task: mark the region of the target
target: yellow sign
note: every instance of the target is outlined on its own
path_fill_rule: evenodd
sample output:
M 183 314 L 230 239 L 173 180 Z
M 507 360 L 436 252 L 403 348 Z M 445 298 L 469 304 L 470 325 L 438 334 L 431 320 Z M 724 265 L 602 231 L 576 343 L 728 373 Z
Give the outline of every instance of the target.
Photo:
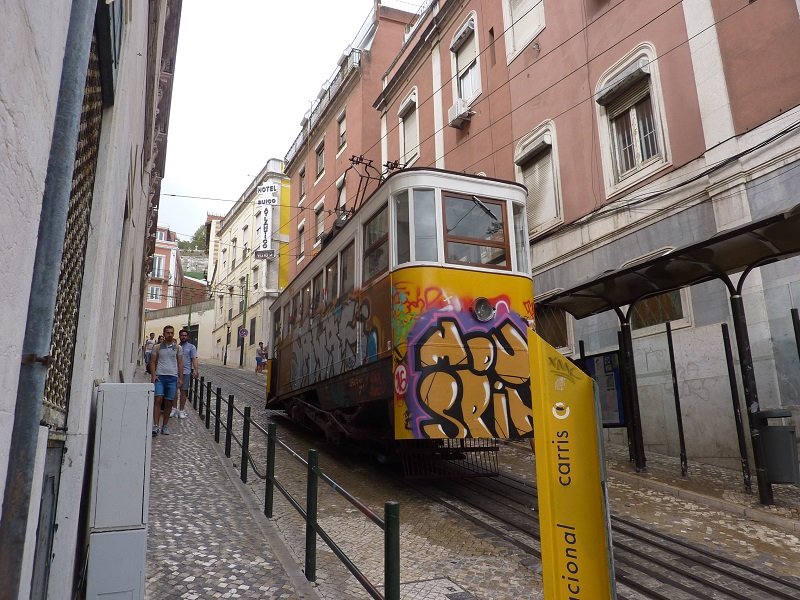
M 600 459 L 599 418 L 593 392 L 592 380 L 567 359 L 530 330 L 528 336 L 534 415 L 535 445 L 544 592 L 546 600 L 607 600 L 616 598 L 604 470 Z

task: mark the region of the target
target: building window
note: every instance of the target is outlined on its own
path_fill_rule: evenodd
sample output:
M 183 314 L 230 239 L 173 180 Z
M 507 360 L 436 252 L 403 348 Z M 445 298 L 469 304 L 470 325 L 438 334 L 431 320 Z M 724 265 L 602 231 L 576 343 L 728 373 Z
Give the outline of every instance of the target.
M 320 177 L 323 173 L 325 168 L 324 159 L 324 140 L 316 147 L 316 159 L 317 177 Z
M 221 254 L 222 257 L 221 262 L 222 267 L 220 272 L 224 274 L 226 268 L 227 258 L 227 251 L 226 249 L 222 249 Z
M 253 283 L 253 290 L 257 290 L 259 285 L 259 270 L 257 266 L 256 268 L 254 268 L 252 273 Z
M 450 46 L 451 53 L 456 72 L 455 91 L 455 97 L 468 102 L 472 101 L 481 91 L 478 45 L 476 29 L 476 18 L 473 12 L 472 14 L 457 31 Z
M 554 348 L 567 352 L 571 352 L 571 335 L 569 325 L 569 318 L 564 309 L 543 305 L 536 305 L 535 329 L 537 334 Z
M 242 248 L 242 260 L 244 260 L 247 256 L 248 249 L 247 242 L 245 241 Z
M 602 76 L 598 82 L 596 97 L 600 140 L 603 151 L 603 169 L 608 194 L 613 194 L 648 177 L 669 163 L 669 150 L 665 126 L 663 107 L 654 48 L 645 42 Z
M 165 239 L 165 232 L 160 230 L 158 230 L 156 236 L 157 241 L 164 241 Z
M 337 207 L 342 210 L 345 209 L 346 201 L 347 201 L 346 186 L 345 176 L 343 174 L 336 183 L 337 191 Z
M 161 291 L 162 291 L 160 286 L 149 286 L 149 298 L 148 296 L 149 301 L 160 302 L 161 300 Z
M 388 231 L 388 207 L 384 207 L 364 225 L 364 240 L 363 279 L 365 283 L 388 270 L 389 258 Z
M 505 204 L 487 199 L 481 199 L 476 196 L 464 197 L 449 194 L 444 196 L 445 214 L 444 233 L 447 262 L 491 267 L 509 270 L 509 250 L 507 246 Z
M 338 119 L 338 129 L 339 149 L 343 148 L 346 144 L 346 116 L 343 112 Z
M 231 242 L 232 251 L 231 254 L 231 269 L 235 268 L 236 264 L 237 239 L 233 238 Z
M 537 36 L 544 29 L 544 0 L 503 0 L 503 4 L 506 33 L 506 46 L 507 58 L 509 62 Z
M 256 322 L 257 318 L 253 317 L 250 322 L 249 339 L 249 345 L 254 346 L 256 343 Z
M 324 234 L 324 223 L 325 219 L 324 210 L 324 202 L 320 202 L 315 209 L 315 244 L 321 241 Z
M 219 306 L 219 311 L 220 315 L 222 315 L 224 310 L 224 295 L 220 295 L 218 296 Z
M 298 262 L 304 258 L 305 250 L 305 219 L 298 226 Z
M 530 236 L 534 237 L 562 222 L 562 214 L 556 152 L 554 148 L 555 139 L 553 123 L 548 120 L 522 139 L 515 150 L 515 157 L 517 180 L 524 184 L 528 190 L 526 205 L 527 211 L 527 228 Z
M 419 135 L 417 101 L 417 92 L 416 87 L 406 98 L 401 104 L 398 112 L 400 132 L 400 151 L 401 161 L 407 166 L 419 157 Z
M 153 269 L 150 277 L 159 278 L 165 278 L 164 261 L 164 255 L 153 255 Z
M 688 312 L 688 288 L 667 292 L 640 300 L 634 303 L 630 319 L 631 329 L 640 335 L 645 335 L 658 332 L 663 332 L 663 327 L 659 327 L 669 321 L 673 327 L 686 327 L 691 324 Z
M 305 169 L 302 169 L 299 174 L 299 180 L 300 198 L 301 200 L 305 197 L 306 193 L 306 176 Z

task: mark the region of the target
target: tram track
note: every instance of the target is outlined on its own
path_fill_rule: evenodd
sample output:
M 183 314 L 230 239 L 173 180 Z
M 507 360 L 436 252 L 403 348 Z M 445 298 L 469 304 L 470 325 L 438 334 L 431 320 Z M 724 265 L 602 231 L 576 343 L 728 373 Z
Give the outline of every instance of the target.
M 751 600 L 800 600 L 800 583 L 782 578 L 729 557 L 722 553 L 661 532 L 655 528 L 631 518 L 613 515 L 611 519 L 618 598 L 622 600 L 688 600 L 692 599 Z M 477 478 L 414 482 L 397 477 L 398 485 L 409 486 L 415 491 L 482 528 L 488 534 L 503 540 L 529 555 L 541 559 L 536 487 L 528 481 L 508 475 L 492 478 Z M 203 365 L 203 371 L 211 374 L 213 395 L 217 387 L 222 387 L 225 395 L 232 393 L 237 397 L 236 405 L 252 404 L 262 410 L 264 379 L 253 374 L 214 365 Z M 281 428 L 290 444 L 297 442 L 303 447 L 315 444 L 301 427 Z M 282 420 L 283 412 L 266 410 L 264 416 Z

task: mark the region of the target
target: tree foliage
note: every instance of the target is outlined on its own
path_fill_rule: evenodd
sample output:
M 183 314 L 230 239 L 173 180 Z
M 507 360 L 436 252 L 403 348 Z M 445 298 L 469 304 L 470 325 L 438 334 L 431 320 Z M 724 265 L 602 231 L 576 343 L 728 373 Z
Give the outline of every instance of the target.
M 194 233 L 190 240 L 179 240 L 178 243 L 179 248 L 184 251 L 193 250 L 206 250 L 206 229 L 205 225 L 201 225 Z

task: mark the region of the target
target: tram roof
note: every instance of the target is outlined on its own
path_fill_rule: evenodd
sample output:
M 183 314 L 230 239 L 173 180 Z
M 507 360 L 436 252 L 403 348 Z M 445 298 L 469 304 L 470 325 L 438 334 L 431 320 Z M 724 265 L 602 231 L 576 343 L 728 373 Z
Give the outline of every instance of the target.
M 630 266 L 605 273 L 566 290 L 562 290 L 539 301 L 539 305 L 561 308 L 579 319 L 630 304 L 638 300 L 683 287 L 700 283 L 781 260 L 800 254 L 800 203 L 789 210 L 716 234 L 704 241 L 695 243 Z

